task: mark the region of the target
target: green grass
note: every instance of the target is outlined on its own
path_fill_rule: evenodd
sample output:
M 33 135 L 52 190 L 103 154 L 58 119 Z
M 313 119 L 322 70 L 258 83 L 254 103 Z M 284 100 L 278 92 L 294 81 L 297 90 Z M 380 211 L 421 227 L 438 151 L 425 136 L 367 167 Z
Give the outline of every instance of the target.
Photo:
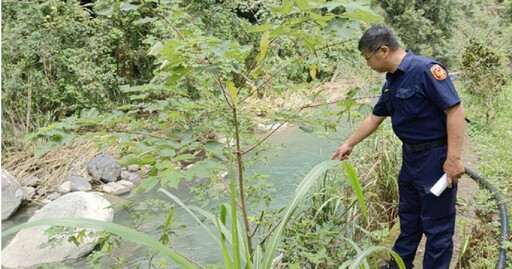
M 466 108 L 466 117 L 472 121 L 467 125 L 466 132 L 471 138 L 475 146 L 479 160 L 477 164 L 476 172 L 489 181 L 498 189 L 507 206 L 510 218 L 510 214 L 512 206 L 509 191 L 512 187 L 512 156 L 511 152 L 512 144 L 512 106 L 510 98 L 512 95 L 512 84 L 506 88 L 504 95 L 499 100 L 501 108 L 492 125 L 485 125 L 485 119 L 482 115 L 483 108 L 469 103 L 465 104 Z M 495 266 L 499 251 L 499 245 L 500 227 L 498 219 L 497 208 L 496 204 L 488 192 L 480 191 L 479 196 L 484 196 L 480 199 L 476 199 L 476 205 L 477 213 L 480 217 L 478 226 L 482 228 L 474 232 L 470 240 L 466 255 L 467 259 L 461 263 L 462 268 L 487 268 L 487 266 Z M 466 92 L 462 91 L 461 94 L 463 100 L 468 100 Z M 494 214 L 486 214 L 486 210 L 493 210 Z M 507 266 L 511 265 L 509 257 Z

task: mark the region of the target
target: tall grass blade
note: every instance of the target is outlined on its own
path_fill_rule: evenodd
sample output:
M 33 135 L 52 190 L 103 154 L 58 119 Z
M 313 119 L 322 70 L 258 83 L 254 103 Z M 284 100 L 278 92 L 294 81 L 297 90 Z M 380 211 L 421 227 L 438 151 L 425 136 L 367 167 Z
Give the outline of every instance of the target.
M 357 252 L 358 254 L 362 252 L 362 251 L 356 243 L 352 240 L 348 238 L 344 237 L 344 241 L 345 240 L 351 244 Z M 370 267 L 367 261 L 365 260 L 367 259 L 363 259 L 363 263 L 365 267 L 366 268 L 370 268 Z
M 224 261 L 224 265 L 226 269 L 232 269 L 233 267 L 233 266 L 230 254 L 225 243 L 225 238 L 220 229 L 220 224 L 217 218 L 217 225 L 221 234 L 222 252 Z
M 117 235 L 126 240 L 151 247 L 165 255 L 178 265 L 184 268 L 202 268 L 191 262 L 191 260 L 183 256 L 170 248 L 167 247 L 157 240 L 154 239 L 149 236 L 134 229 L 114 223 L 84 218 L 52 218 L 50 219 L 44 219 L 28 222 L 14 227 L 2 233 L 2 237 L 16 232 L 22 229 L 31 227 L 48 225 L 53 226 L 62 226 L 77 227 L 91 229 L 103 230 Z
M 285 228 L 290 218 L 301 201 L 306 195 L 308 191 L 321 175 L 329 169 L 338 164 L 340 162 L 335 160 L 331 160 L 329 161 L 324 161 L 315 166 L 305 177 L 301 182 L 297 188 L 293 197 L 286 209 L 280 225 L 277 230 L 272 236 L 266 249 L 262 268 L 271 268 L 272 261 L 276 252 Z
M 261 247 L 260 245 L 257 245 L 256 249 L 255 249 L 252 261 L 254 262 L 254 267 L 255 269 L 259 269 L 261 268 L 261 264 L 263 256 L 262 252 Z
M 345 169 L 349 178 L 349 180 L 355 193 L 360 205 L 363 212 L 363 214 L 367 223 L 369 223 L 369 218 L 367 213 L 367 209 L 359 179 L 358 178 L 356 173 L 354 169 L 349 163 L 345 162 L 343 162 L 343 166 Z
M 237 205 L 235 197 L 236 197 L 236 187 L 235 182 L 234 173 L 230 173 L 231 177 L 230 175 L 231 207 L 232 231 L 232 239 L 233 253 L 234 267 L 237 268 L 241 268 L 240 258 L 240 254 L 241 252 L 240 250 L 239 237 L 238 230 L 239 232 L 237 221 L 236 213 L 236 209 Z M 248 262 L 250 258 L 251 257 L 248 257 Z
M 381 246 L 372 246 L 374 247 L 370 247 L 359 253 L 350 267 L 350 269 L 357 269 L 362 261 L 369 255 L 373 252 L 378 251 L 384 250 L 390 252 L 390 253 L 393 257 L 397 263 L 400 269 L 405 269 L 405 265 L 403 261 L 397 253 L 388 248 Z

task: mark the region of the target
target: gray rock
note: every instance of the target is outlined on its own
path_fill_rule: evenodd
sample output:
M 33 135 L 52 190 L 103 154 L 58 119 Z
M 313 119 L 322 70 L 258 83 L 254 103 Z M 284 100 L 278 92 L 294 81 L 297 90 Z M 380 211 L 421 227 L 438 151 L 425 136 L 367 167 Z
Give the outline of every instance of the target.
M 23 199 L 26 200 L 30 200 L 34 197 L 35 193 L 35 188 L 33 187 L 22 187 Z
M 116 195 L 120 195 L 131 191 L 134 185 L 131 181 L 121 180 L 117 182 L 111 182 L 103 186 L 102 190 L 106 193 Z
M 45 193 L 49 190 L 45 187 L 43 186 L 36 189 L 36 194 L 41 195 L 47 194 Z
M 45 198 L 51 201 L 58 199 L 60 196 L 61 198 L 61 193 L 57 192 L 51 192 L 53 193 L 49 193 Z
M 39 185 L 42 181 L 41 179 L 32 175 L 27 175 L 23 177 L 20 182 L 21 182 L 23 186 L 27 186 L 32 187 Z
M 21 230 L 13 239 L 2 251 L 2 266 L 9 268 L 21 268 L 34 267 L 41 264 L 46 263 L 60 262 L 69 259 L 74 259 L 85 256 L 92 251 L 98 238 L 84 238 L 85 243 L 78 246 L 78 247 L 64 239 L 61 244 L 40 248 L 41 244 L 47 242 L 48 238 L 44 233 L 48 226 L 39 226 Z M 49 218 L 70 217 L 80 217 L 106 221 L 113 221 L 113 209 L 109 208 L 110 204 L 107 200 L 94 193 L 78 192 L 72 192 L 61 197 L 40 209 L 29 221 Z
M 268 127 L 266 125 L 259 123 L 255 125 L 254 128 L 259 131 L 262 132 L 268 131 Z
M 71 177 L 70 180 L 71 184 L 70 189 L 72 192 L 75 191 L 88 191 L 92 189 L 92 187 L 88 180 L 86 179 L 75 177 Z
M 135 164 L 131 165 L 130 165 L 126 168 L 128 168 L 128 171 L 133 172 L 135 172 L 139 170 L 139 165 Z
M 2 190 L 1 195 L 2 193 L 1 201 L 2 213 L 2 220 L 8 219 L 20 206 L 23 199 L 23 195 L 20 184 L 18 182 L 11 174 L 2 168 Z
M 84 178 L 79 176 L 73 175 L 72 175 L 67 179 L 70 181 L 72 181 L 74 179 L 79 179 L 87 181 L 91 181 L 91 178 L 87 177 Z
M 144 172 L 148 172 L 153 169 L 153 166 L 152 166 L 148 164 L 149 165 L 144 165 L 142 168 L 142 169 Z
M 139 175 L 134 173 L 126 172 L 128 171 L 124 171 L 122 172 L 121 173 L 121 179 L 124 180 L 132 182 L 135 182 L 139 177 Z
M 88 173 L 94 178 L 106 182 L 112 182 L 116 181 L 119 177 L 121 172 L 121 168 L 113 158 L 109 156 L 103 154 L 99 154 L 90 161 L 87 166 Z
M 60 192 L 64 194 L 69 193 L 71 190 L 71 183 L 70 181 L 66 181 L 60 185 L 58 189 L 59 191 Z

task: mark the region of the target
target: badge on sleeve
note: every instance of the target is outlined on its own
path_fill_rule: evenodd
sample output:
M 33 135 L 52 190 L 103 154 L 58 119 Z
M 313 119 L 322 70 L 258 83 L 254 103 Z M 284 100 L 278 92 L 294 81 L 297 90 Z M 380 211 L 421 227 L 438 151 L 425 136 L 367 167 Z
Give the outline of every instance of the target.
M 441 81 L 446 79 L 447 77 L 447 73 L 444 69 L 443 67 L 442 67 L 438 64 L 434 64 L 430 69 L 431 72 L 435 78 L 437 80 Z

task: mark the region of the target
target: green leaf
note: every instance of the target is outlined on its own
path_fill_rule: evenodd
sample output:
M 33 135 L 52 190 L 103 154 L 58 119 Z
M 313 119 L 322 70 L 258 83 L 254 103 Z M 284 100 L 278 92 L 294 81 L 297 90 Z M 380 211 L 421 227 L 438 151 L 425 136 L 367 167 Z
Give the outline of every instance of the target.
M 157 56 L 163 48 L 163 44 L 160 42 L 156 42 L 152 47 L 149 53 L 148 54 L 153 56 Z
M 119 161 L 118 162 L 119 165 L 124 166 L 128 166 L 134 164 L 138 164 L 139 166 L 140 162 L 138 156 L 134 154 L 129 154 L 127 155 L 126 155 Z
M 310 71 L 310 75 L 313 80 L 317 79 L 316 78 L 317 70 L 317 64 L 313 64 L 311 67 Z
M 186 177 L 185 176 L 183 172 L 173 167 L 166 169 L 166 171 L 162 172 L 159 176 L 161 179 L 161 186 L 169 186 L 169 187 L 177 189 L 182 178 Z
M 227 160 L 226 156 L 223 155 L 222 151 L 224 147 L 224 144 L 217 141 L 208 141 L 205 145 L 205 149 L 213 154 L 218 158 L 225 161 L 226 160 Z
M 262 32 L 267 31 L 273 28 L 275 26 L 271 24 L 263 24 L 249 29 L 248 31 L 249 33 Z
M 370 220 L 368 218 L 368 212 L 366 209 L 366 204 L 364 200 L 364 197 L 360 182 L 354 169 L 349 163 L 345 162 L 343 162 L 343 166 L 347 172 L 348 177 L 352 186 L 352 188 L 356 194 L 357 200 L 358 200 L 362 210 L 363 210 L 363 214 L 366 220 L 366 223 L 370 224 Z
M 237 205 L 236 200 L 237 195 L 236 194 L 236 187 L 234 173 L 230 173 L 230 191 L 231 213 L 231 217 L 232 223 L 231 221 L 232 233 L 232 242 L 233 252 L 234 268 L 241 268 L 240 258 L 243 254 L 240 248 L 238 232 L 238 228 L 236 212 Z M 247 259 L 251 259 L 248 256 Z
M 195 158 L 195 156 L 191 154 L 181 154 L 174 158 L 175 161 L 189 160 Z
M 360 7 L 350 11 L 348 11 L 343 13 L 338 17 L 344 18 L 372 23 L 378 23 L 382 22 L 382 18 L 374 13 L 370 8 L 366 7 Z
M 235 108 L 237 108 L 238 104 L 238 91 L 235 85 L 232 81 L 228 81 L 227 84 L 229 91 L 229 95 L 230 93 L 231 100 Z
M 232 269 L 233 267 L 232 260 L 229 252 L 225 242 L 225 237 L 221 232 L 222 255 L 223 254 L 224 265 L 226 269 Z M 218 219 L 216 219 L 216 223 L 220 233 L 220 224 Z M 222 212 L 221 213 L 222 215 Z
M 270 42 L 269 36 L 269 32 L 264 32 L 262 35 L 260 43 L 260 61 L 261 61 L 266 57 Z
M 297 6 L 302 10 L 307 10 L 312 8 L 309 5 L 309 1 L 307 0 L 297 0 L 295 1 Z
M 362 251 L 356 243 L 352 240 L 348 238 L 344 237 L 343 238 L 343 239 L 350 243 L 354 248 L 357 252 L 357 254 L 360 254 Z M 364 263 L 365 268 L 370 268 L 368 263 L 365 258 L 363 261 L 363 265 Z
M 388 248 L 380 246 L 374 246 L 367 249 L 366 249 L 360 253 L 358 255 L 350 267 L 350 269 L 358 269 L 361 262 L 369 255 L 373 252 L 378 251 L 384 250 L 390 252 L 390 253 L 393 257 L 397 263 L 400 269 L 406 269 L 405 265 L 403 261 L 397 253 Z
M 160 182 L 159 178 L 158 178 L 154 176 L 150 176 L 145 179 L 130 193 L 129 197 L 133 197 L 136 194 L 142 192 L 146 193 L 150 191 Z
M 112 14 L 113 12 L 113 6 L 110 6 L 110 7 L 97 10 L 96 9 L 96 14 L 102 16 L 108 16 Z
M 291 13 L 293 6 L 293 5 L 290 0 L 283 0 L 282 3 L 283 4 L 279 7 L 269 5 L 268 7 L 271 12 L 278 15 L 287 15 Z
M 153 166 L 156 168 L 160 170 L 169 168 L 172 164 L 173 163 L 169 160 L 165 160 L 163 161 L 159 161 Z
M 226 171 L 226 169 L 224 165 L 220 162 L 212 159 L 206 159 L 197 162 L 190 168 L 186 171 L 185 172 L 187 181 L 188 180 L 189 180 L 193 178 L 193 177 L 204 178 L 209 178 L 217 171 Z
M 307 36 L 305 35 L 302 36 L 302 37 L 306 45 L 306 46 L 311 52 L 315 52 L 316 51 L 315 46 L 319 44 L 318 40 Z
M 157 18 L 151 17 L 143 17 L 145 18 L 141 18 L 133 21 L 134 26 L 135 25 L 139 25 L 152 22 L 157 20 Z
M 126 143 L 131 141 L 130 136 L 130 135 L 126 133 L 122 133 L 114 132 L 112 135 L 116 137 L 119 141 L 121 143 Z
M 173 149 L 169 148 L 162 148 L 164 149 L 160 149 L 156 152 L 162 157 L 172 157 L 176 156 L 176 152 Z
M 121 3 L 120 7 L 118 8 L 122 11 L 128 11 L 137 9 L 138 7 L 137 5 L 133 5 L 128 3 L 123 3 L 125 2 Z
M 50 141 L 40 146 L 34 153 L 34 158 L 37 159 L 46 153 L 52 150 L 61 144 L 59 140 L 59 142 L 55 141 Z
M 149 164 L 151 165 L 155 163 L 156 162 L 156 158 L 154 156 L 148 155 L 146 155 L 140 158 L 140 163 L 138 164 L 144 165 Z
M 270 32 L 270 37 L 272 37 L 272 38 L 280 36 L 290 32 L 291 30 L 292 29 L 285 27 L 281 26 L 276 28 Z
M 148 246 L 161 253 L 183 268 L 192 269 L 200 268 L 189 261 L 193 260 L 183 256 L 172 249 L 168 248 L 158 241 L 145 234 L 134 229 L 130 228 L 114 223 L 90 219 L 84 218 L 74 218 L 53 218 L 31 221 L 14 227 L 2 232 L 2 237 L 15 233 L 22 229 L 39 226 L 45 226 L 49 225 L 54 226 L 61 226 L 78 227 L 90 229 L 103 230 L 117 235 L 125 240 Z
M 329 14 L 323 15 L 315 13 L 311 13 L 309 14 L 312 19 L 318 22 L 327 22 L 331 20 L 335 17 L 333 14 Z

